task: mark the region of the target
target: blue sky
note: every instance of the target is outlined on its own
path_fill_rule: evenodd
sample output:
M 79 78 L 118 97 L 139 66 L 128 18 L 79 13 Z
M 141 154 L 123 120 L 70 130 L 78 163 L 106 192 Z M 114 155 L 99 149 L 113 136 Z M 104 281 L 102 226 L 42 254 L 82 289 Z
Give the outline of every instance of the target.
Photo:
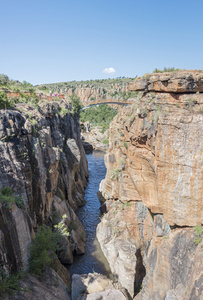
M 77 0 L 73 1 L 65 0 L 17 0 L 1 1 L 1 11 L 0 26 L 1 30 L 0 65 L 0 73 L 7 74 L 11 79 L 25 80 L 35 84 L 77 80 L 97 79 L 122 76 L 133 77 L 151 72 L 156 68 L 173 67 L 187 69 L 203 69 L 203 0 L 178 0 L 174 1 L 154 0 L 139 1 L 135 0 L 107 0 Z M 114 68 L 116 72 L 111 75 L 101 72 L 106 68 Z

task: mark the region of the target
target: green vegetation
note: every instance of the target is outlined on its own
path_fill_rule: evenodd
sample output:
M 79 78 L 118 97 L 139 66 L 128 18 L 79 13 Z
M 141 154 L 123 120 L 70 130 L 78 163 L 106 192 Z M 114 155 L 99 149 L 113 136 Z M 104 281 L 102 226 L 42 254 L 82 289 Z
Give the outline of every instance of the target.
M 78 228 L 78 226 L 75 220 L 73 220 L 70 225 L 70 230 L 77 230 Z
M 59 111 L 60 116 L 64 117 L 67 113 L 68 115 L 69 110 L 63 107 L 60 107 L 60 113 Z
M 120 99 L 125 100 L 127 100 L 131 98 L 135 98 L 137 97 L 139 92 L 138 91 L 132 92 L 134 91 L 130 91 L 126 92 L 127 91 L 121 92 L 123 91 L 118 92 L 116 89 L 115 92 L 110 94 L 111 97 Z
M 14 107 L 14 100 L 12 99 L 8 99 L 7 95 L 4 91 L 0 91 L 0 109 L 6 109 Z
M 82 103 L 81 105 L 80 98 L 74 93 L 73 93 L 70 98 L 72 107 L 72 112 L 78 114 L 80 113 L 80 109 L 82 108 Z
M 71 283 L 69 283 L 68 282 L 67 287 L 66 289 L 68 293 L 71 293 Z
M 20 196 L 15 196 L 15 202 L 17 206 L 21 209 L 25 209 L 25 203 L 24 199 Z
M 109 127 L 109 125 L 112 120 L 117 113 L 116 110 L 115 110 L 106 104 L 95 107 L 91 107 L 85 110 L 82 110 L 80 113 L 80 122 L 87 122 L 87 121 L 96 126 L 102 126 L 102 132 L 106 131 Z
M 144 79 L 149 80 L 150 76 L 150 74 L 148 73 L 145 74 L 141 77 Z
M 45 266 L 49 266 L 54 267 L 54 262 L 56 258 L 57 257 L 55 252 L 58 248 L 57 244 L 59 239 L 59 235 L 57 232 L 53 232 L 50 227 L 42 226 L 40 227 L 39 227 L 38 231 L 35 237 L 32 242 L 32 244 L 30 248 L 30 269 L 31 273 L 41 276 L 44 272 Z
M 16 203 L 17 206 L 22 209 L 25 209 L 25 203 L 23 198 L 19 196 L 15 196 L 11 188 L 10 187 L 6 187 L 2 189 L 0 189 L 0 202 L 7 206 L 8 207 L 13 204 Z
M 99 79 L 94 80 L 80 81 L 76 81 L 62 82 L 37 86 L 37 88 L 41 90 L 45 90 L 50 91 L 48 90 L 54 91 L 58 93 L 65 93 L 69 88 L 72 89 L 87 87 L 102 88 L 105 96 L 106 97 L 108 96 L 108 92 L 111 88 L 114 92 L 111 92 L 112 94 L 117 91 L 118 90 L 118 86 L 127 86 L 128 83 L 133 81 L 136 77 L 132 78 L 122 77 L 117 77 L 119 78 L 107 79 L 103 79 L 99 80 Z M 94 96 L 93 95 L 90 99 L 91 101 L 96 100 Z
M 8 276 L 2 268 L 0 268 L 0 296 L 4 296 L 6 294 L 13 295 L 16 291 L 20 290 L 20 284 L 19 282 L 20 276 L 15 274 Z
M 103 140 L 103 144 L 107 144 L 108 145 L 109 144 L 109 140 L 108 139 L 104 139 L 106 140 Z
M 187 99 L 186 107 L 191 111 L 193 110 L 193 106 L 195 106 L 196 102 L 196 101 L 197 100 L 191 98 Z
M 195 234 L 200 236 L 203 232 L 203 229 L 201 225 L 197 225 L 196 227 L 195 225 Z
M 9 82 L 9 77 L 8 76 L 4 74 L 0 74 L 0 85 L 7 85 Z
M 154 73 L 158 73 L 169 72 L 180 71 L 183 69 L 180 69 L 176 68 L 178 69 L 171 67 L 173 68 L 166 68 L 165 66 L 163 70 L 161 70 L 156 68 L 153 72 Z
M 132 203 L 127 201 L 128 202 L 123 202 L 121 208 L 122 206 L 122 210 L 124 210 L 124 209 L 129 207 L 133 204 Z
M 116 168 L 112 170 L 111 171 L 111 179 L 114 180 L 118 179 L 119 173 L 120 175 L 121 169 L 120 168 Z
M 196 237 L 194 241 L 195 245 L 197 245 L 202 241 L 203 235 L 203 229 L 201 225 L 196 225 L 194 229 L 195 229 L 195 233 Z
M 157 124 L 161 113 L 161 106 L 160 105 L 156 105 L 153 116 L 153 120 L 154 124 Z
M 126 148 L 127 150 L 128 146 L 127 142 L 124 141 L 123 143 L 125 148 Z
M 56 225 L 54 225 L 54 229 L 55 227 L 59 233 L 64 236 L 69 236 L 69 233 L 67 227 L 64 222 L 66 221 L 64 220 L 68 217 L 67 216 L 65 213 L 62 217 L 62 220 Z
M 83 232 L 85 231 L 81 232 L 80 236 L 83 242 L 84 241 L 85 243 L 85 232 Z
M 21 82 L 12 80 L 6 75 L 4 74 L 0 74 L 0 109 L 7 109 L 12 108 L 14 107 L 16 103 L 28 103 L 28 104 L 33 106 L 37 106 L 37 102 L 38 100 L 35 94 L 36 88 L 26 81 Z M 19 93 L 19 96 L 17 96 L 10 98 L 7 97 L 7 92 L 12 92 Z
M 34 87 L 30 83 L 26 81 L 20 82 L 19 81 L 10 79 L 7 75 L 3 74 L 0 74 L 0 87 L 6 88 L 13 91 L 19 91 L 23 89 L 34 89 Z

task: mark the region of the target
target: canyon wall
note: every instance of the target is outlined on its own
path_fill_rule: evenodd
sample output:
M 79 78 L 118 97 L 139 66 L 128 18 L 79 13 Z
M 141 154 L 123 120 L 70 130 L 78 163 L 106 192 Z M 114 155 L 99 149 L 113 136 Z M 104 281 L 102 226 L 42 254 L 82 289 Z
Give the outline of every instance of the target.
M 29 249 L 32 237 L 33 237 L 38 226 L 44 224 L 53 226 L 63 220 L 67 230 L 71 232 L 69 237 L 64 237 L 63 246 L 59 254 L 59 258 L 62 263 L 71 263 L 73 260 L 73 252 L 79 254 L 84 253 L 85 243 L 85 233 L 82 225 L 73 211 L 85 203 L 83 197 L 88 175 L 88 168 L 85 154 L 80 137 L 79 123 L 77 117 L 71 113 L 70 109 L 66 103 L 62 101 L 49 103 L 43 102 L 39 103 L 39 107 L 35 108 L 26 104 L 17 104 L 15 110 L 0 110 L 0 188 L 4 189 L 9 187 L 12 190 L 17 203 L 1 200 L 0 205 L 0 265 L 7 274 L 17 271 L 28 269 Z
M 99 194 L 103 209 L 107 211 L 97 229 L 97 235 L 103 251 L 109 262 L 112 271 L 119 281 L 135 299 L 200 299 L 203 295 L 202 237 L 203 211 L 203 155 L 203 97 L 202 93 L 203 72 L 198 71 L 185 72 L 148 75 L 144 78 L 138 78 L 128 86 L 132 91 L 139 91 L 136 103 L 133 106 L 122 108 L 111 124 L 109 132 L 109 151 L 104 158 L 107 169 L 106 178 L 101 182 Z
M 77 82 L 77 81 L 57 83 L 43 85 L 38 87 L 41 89 L 47 89 L 60 94 L 64 94 L 67 97 L 71 96 L 73 93 L 80 97 L 81 102 L 85 105 L 94 101 L 104 99 L 120 99 L 124 100 L 123 98 L 127 96 L 130 91 L 129 88 L 129 82 L 132 81 L 132 78 L 116 78 L 118 79 L 95 80 L 83 81 Z
M 107 88 L 101 87 L 95 87 L 94 85 L 90 86 L 92 85 L 81 86 L 69 88 L 64 89 L 64 93 L 70 96 L 74 93 L 81 99 L 82 103 L 91 103 L 91 101 L 99 100 L 104 99 L 111 99 L 115 98 L 116 94 L 115 96 L 111 96 L 115 93 L 116 90 L 118 96 L 120 92 L 121 93 L 129 91 L 128 90 L 128 84 L 118 85 L 120 84 L 111 84 L 113 85 Z

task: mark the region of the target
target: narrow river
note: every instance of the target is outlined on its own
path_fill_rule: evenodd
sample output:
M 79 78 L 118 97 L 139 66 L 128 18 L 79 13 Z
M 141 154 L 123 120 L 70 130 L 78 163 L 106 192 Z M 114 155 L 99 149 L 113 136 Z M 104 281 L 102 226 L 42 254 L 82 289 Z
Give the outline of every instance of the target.
M 81 221 L 85 229 L 86 235 L 86 254 L 76 257 L 73 264 L 71 265 L 70 270 L 71 275 L 74 274 L 85 274 L 89 273 L 96 272 L 100 273 L 112 278 L 111 272 L 107 261 L 102 252 L 99 244 L 96 238 L 96 228 L 100 220 L 100 203 L 97 197 L 97 193 L 101 180 L 105 178 L 106 168 L 104 162 L 104 153 L 96 151 L 91 154 L 87 154 L 88 165 L 89 173 L 89 179 L 85 195 L 86 204 L 75 212 Z

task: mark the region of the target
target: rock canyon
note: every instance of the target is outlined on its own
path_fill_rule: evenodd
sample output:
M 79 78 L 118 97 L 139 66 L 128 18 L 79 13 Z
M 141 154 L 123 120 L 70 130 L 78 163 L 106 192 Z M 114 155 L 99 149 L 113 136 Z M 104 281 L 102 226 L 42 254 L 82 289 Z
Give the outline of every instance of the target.
M 81 137 L 78 115 L 72 112 L 70 103 L 66 100 L 54 101 L 39 101 L 37 108 L 20 102 L 12 109 L 0 109 L 0 187 L 1 191 L 0 212 L 0 270 L 8 276 L 19 271 L 27 271 L 26 278 L 21 280 L 21 289 L 14 295 L 5 295 L 6 299 L 58 299 L 89 300 L 110 299 L 161 300 L 203 300 L 203 112 L 203 71 L 191 70 L 175 72 L 147 74 L 118 86 L 114 85 L 112 90 L 81 88 L 74 89 L 79 96 L 89 101 L 92 95 L 97 98 L 115 93 L 116 89 L 129 95 L 133 93 L 134 104 L 117 108 L 118 112 L 111 123 L 109 130 L 104 136 L 94 130 L 84 136 L 95 143 L 92 148 L 96 149 L 105 150 L 105 163 L 107 170 L 105 178 L 101 181 L 98 193 L 102 213 L 101 221 L 97 227 L 97 237 L 103 252 L 108 261 L 114 280 L 97 273 L 70 276 L 66 267 L 73 263 L 73 255 L 82 255 L 85 251 L 85 231 L 76 213 L 77 209 L 85 204 L 84 195 L 88 177 L 88 165 Z M 46 266 L 41 277 L 29 273 L 30 247 L 41 225 L 57 230 L 61 233 L 54 266 Z M 16 201 L 7 201 L 4 194 L 6 187 L 11 189 Z M 102 146 L 100 138 L 109 139 L 109 145 Z M 61 89 L 67 95 L 73 92 L 71 88 Z

